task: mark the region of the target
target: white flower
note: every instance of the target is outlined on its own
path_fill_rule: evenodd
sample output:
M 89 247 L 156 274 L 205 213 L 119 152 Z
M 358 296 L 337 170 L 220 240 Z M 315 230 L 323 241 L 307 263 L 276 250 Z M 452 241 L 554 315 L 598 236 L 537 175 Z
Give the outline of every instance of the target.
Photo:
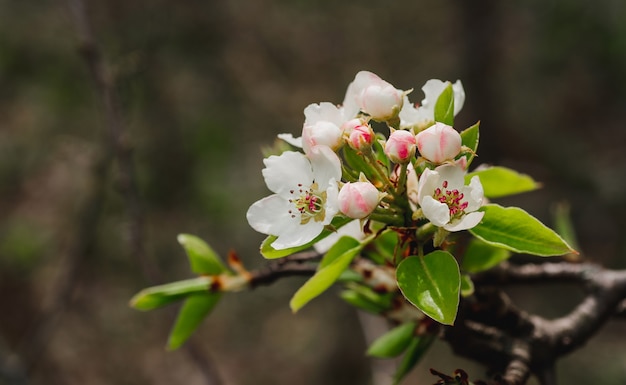
M 367 71 L 361 71 L 356 74 L 354 81 L 349 84 L 344 101 L 344 108 L 351 113 L 358 112 L 359 109 L 365 113 L 369 114 L 373 119 L 380 121 L 388 120 L 396 117 L 402 108 L 404 92 L 398 89 L 375 74 Z
M 303 125 L 302 137 L 295 138 L 292 134 L 284 133 L 278 135 L 279 138 L 296 147 L 303 148 L 306 154 L 310 153 L 313 147 L 321 145 L 329 147 L 336 151 L 343 143 L 344 124 L 353 117 L 351 116 L 344 116 L 344 109 L 328 102 L 322 102 L 318 104 L 312 103 L 304 109 L 305 121 Z
M 250 226 L 259 232 L 279 237 L 271 244 L 276 249 L 282 249 L 304 245 L 312 240 L 321 233 L 325 225 L 329 224 L 338 211 L 337 197 L 338 193 L 337 181 L 341 178 L 341 167 L 339 157 L 327 146 L 316 146 L 308 157 L 298 152 L 285 152 L 278 156 L 271 156 L 264 160 L 263 176 L 268 187 L 274 194 L 255 202 L 248 210 L 247 217 Z
M 476 211 L 482 204 L 485 195 L 478 176 L 473 176 L 468 186 L 464 185 L 465 170 L 460 165 L 447 164 L 438 167 L 433 170 L 426 169 L 420 177 L 418 183 L 418 202 L 425 217 L 434 225 L 449 231 L 457 231 L 469 229 L 477 225 L 482 219 L 485 213 Z
M 408 97 L 405 96 L 405 100 L 399 115 L 401 122 L 400 128 L 406 128 L 415 126 L 419 127 L 423 127 L 434 122 L 434 111 L 435 105 L 439 97 L 444 90 L 450 83 L 449 80 L 445 82 L 437 79 L 432 79 L 427 81 L 421 89 L 424 92 L 425 96 L 420 105 L 416 106 L 409 102 Z M 461 81 L 459 79 L 452 85 L 454 97 L 454 115 L 456 116 L 463 106 L 465 99 L 465 93 Z

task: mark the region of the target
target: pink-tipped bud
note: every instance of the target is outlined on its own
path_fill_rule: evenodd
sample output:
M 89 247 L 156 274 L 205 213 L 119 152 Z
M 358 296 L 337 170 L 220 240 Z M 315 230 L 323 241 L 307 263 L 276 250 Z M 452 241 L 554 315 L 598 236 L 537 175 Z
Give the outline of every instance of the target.
M 396 130 L 391 133 L 385 145 L 384 151 L 388 158 L 395 163 L 400 163 L 400 164 L 408 162 L 414 155 L 416 150 L 416 138 L 411 132 L 404 130 Z
M 434 163 L 442 163 L 448 160 L 452 160 L 460 153 L 462 145 L 462 140 L 460 134 L 452 127 L 443 123 L 437 122 L 432 126 L 421 132 L 416 135 L 417 145 L 418 150 L 421 156 Z
M 343 125 L 344 132 L 348 134 L 347 142 L 350 147 L 358 151 L 367 151 L 370 149 L 375 138 L 375 134 L 371 127 L 359 119 L 352 119 Z
M 346 183 L 341 189 L 338 195 L 339 208 L 342 213 L 347 216 L 354 219 L 361 219 L 366 217 L 371 214 L 378 205 L 380 198 L 380 194 L 376 187 L 369 182 L 356 182 L 352 183 Z

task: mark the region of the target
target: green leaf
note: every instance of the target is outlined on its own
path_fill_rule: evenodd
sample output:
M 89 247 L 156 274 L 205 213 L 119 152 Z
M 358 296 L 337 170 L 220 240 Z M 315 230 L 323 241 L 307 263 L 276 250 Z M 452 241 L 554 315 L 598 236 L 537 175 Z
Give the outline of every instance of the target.
M 425 335 L 420 337 L 416 337 L 412 339 L 400 363 L 394 376 L 394 385 L 398 385 L 402 380 L 417 364 L 426 352 L 436 337 L 433 335 Z
M 329 228 L 325 228 L 320 235 L 310 242 L 304 245 L 285 249 L 275 249 L 270 245 L 279 237 L 272 235 L 268 236 L 261 244 L 260 253 L 267 259 L 275 259 L 284 257 L 308 249 L 320 240 L 335 232 L 338 229 L 352 220 L 353 219 L 341 216 L 337 216 L 333 220 Z
M 559 235 L 522 209 L 515 207 L 505 208 L 495 204 L 490 204 L 479 208 L 486 213 L 481 222 L 476 226 L 469 230 L 473 235 L 487 243 L 497 247 L 501 247 L 519 253 L 525 253 L 540 256 L 554 256 L 577 252 L 568 245 Z
M 570 207 L 568 203 L 562 202 L 553 207 L 554 224 L 556 232 L 570 245 L 575 249 L 579 249 L 575 228 L 570 215 Z M 578 255 L 569 255 L 570 260 L 578 260 L 580 259 Z
M 475 273 L 489 269 L 494 266 L 507 259 L 511 256 L 511 252 L 509 250 L 486 243 L 473 237 L 470 241 L 464 254 L 461 266 L 463 270 L 471 273 Z
M 340 293 L 340 297 L 349 304 L 358 308 L 365 311 L 376 314 L 379 314 L 386 309 L 385 308 L 371 301 L 367 298 L 362 295 L 358 292 L 354 290 L 345 290 Z
M 414 256 L 408 257 L 398 265 L 396 274 L 399 287 L 405 298 L 431 318 L 443 324 L 452 325 L 455 320 L 459 303 L 460 277 L 459 267 L 454 257 L 446 251 L 436 250 L 422 257 Z
M 318 296 L 331 286 L 339 277 L 345 269 L 349 266 L 353 259 L 361 250 L 364 245 L 350 237 L 343 237 L 339 240 L 350 239 L 354 242 L 352 248 L 345 250 L 340 254 L 331 258 L 323 258 L 327 261 L 323 268 L 319 270 L 295 293 L 290 302 L 290 307 L 294 313 L 300 309 L 311 300 Z M 329 250 L 328 254 L 333 254 L 337 253 L 334 249 L 337 244 Z M 342 243 L 337 249 L 346 245 L 346 243 Z
M 462 140 L 462 145 L 465 146 L 474 152 L 464 155 L 467 160 L 467 166 L 469 166 L 474 158 L 478 147 L 479 141 L 479 128 L 480 122 L 478 122 L 470 127 L 464 130 L 460 133 Z
M 511 169 L 498 166 L 488 168 L 470 173 L 465 176 L 465 182 L 468 183 L 473 176 L 478 176 L 483 187 L 485 197 L 490 198 L 497 198 L 535 190 L 541 187 L 541 184 L 533 180 L 530 176 L 519 173 Z
M 338 241 L 333 244 L 323 257 L 318 266 L 318 270 L 320 270 L 332 263 L 340 257 L 347 251 L 356 247 L 360 247 L 360 242 L 354 238 L 347 236 L 342 236 Z
M 436 122 L 441 122 L 448 125 L 453 126 L 454 124 L 454 95 L 453 88 L 450 82 L 440 95 L 437 100 L 434 110 L 434 118 Z
M 462 274 L 461 277 L 461 289 L 460 287 L 462 297 L 466 297 L 471 296 L 474 292 L 474 285 L 472 280 L 470 276 L 466 274 Z
M 416 326 L 415 322 L 407 322 L 396 327 L 390 330 L 378 338 L 372 343 L 367 351 L 367 354 L 374 357 L 383 358 L 390 358 L 398 356 L 405 351 L 413 339 Z
M 133 308 L 140 310 L 151 310 L 171 303 L 177 301 L 194 294 L 207 293 L 212 282 L 212 277 L 200 277 L 147 288 L 139 292 L 131 299 L 130 304 Z
M 177 238 L 178 242 L 182 245 L 186 252 L 193 272 L 199 274 L 217 275 L 227 270 L 214 250 L 205 242 L 201 239 L 193 235 L 187 234 L 179 234 Z
M 351 282 L 346 285 L 348 289 L 344 293 L 349 292 L 353 294 L 345 294 L 346 299 L 342 294 L 342 296 L 345 300 L 356 306 L 363 308 L 366 306 L 369 308 L 367 310 L 376 313 L 380 313 L 383 311 L 389 310 L 392 306 L 394 295 L 393 293 L 382 293 L 374 291 L 373 289 L 367 286 Z M 353 302 L 349 301 L 353 300 Z
M 174 350 L 179 348 L 192 334 L 217 303 L 221 297 L 221 293 L 209 293 L 207 294 L 197 294 L 189 296 L 184 303 L 178 315 L 175 325 L 170 333 L 167 346 L 169 350 Z

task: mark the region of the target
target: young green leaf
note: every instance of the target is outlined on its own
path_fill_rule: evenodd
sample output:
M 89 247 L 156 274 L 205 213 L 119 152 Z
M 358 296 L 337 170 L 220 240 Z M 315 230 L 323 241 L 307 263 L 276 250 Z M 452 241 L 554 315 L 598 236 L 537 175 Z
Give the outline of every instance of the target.
M 207 293 L 212 282 L 212 277 L 200 277 L 147 288 L 136 294 L 130 301 L 130 305 L 137 310 L 151 310 L 166 305 L 194 294 Z
M 407 322 L 396 327 L 390 330 L 375 340 L 368 349 L 367 354 L 374 357 L 383 358 L 390 358 L 398 356 L 405 351 L 413 339 L 416 326 L 415 322 Z
M 443 324 L 452 325 L 455 320 L 459 303 L 460 277 L 459 267 L 454 257 L 446 251 L 436 250 L 422 257 L 416 256 L 408 257 L 398 265 L 396 273 L 398 285 L 405 298 L 431 318 Z
M 452 126 L 454 125 L 454 94 L 451 82 L 443 91 L 438 98 L 434 110 L 434 118 L 436 122 L 440 122 Z
M 189 296 L 184 303 L 179 312 L 175 325 L 170 333 L 167 346 L 169 350 L 174 350 L 179 348 L 192 334 L 217 303 L 221 297 L 221 293 L 208 293 L 206 294 L 197 294 Z
M 505 208 L 495 204 L 489 204 L 478 209 L 485 212 L 483 219 L 478 225 L 469 230 L 474 236 L 491 245 L 507 249 L 519 253 L 525 253 L 540 256 L 554 256 L 577 252 L 573 249 L 555 232 L 546 226 L 537 219 L 518 207 Z
M 497 198 L 535 190 L 541 187 L 541 184 L 533 180 L 530 176 L 519 173 L 511 169 L 498 166 L 488 168 L 470 173 L 465 176 L 466 183 L 469 183 L 472 177 L 477 175 L 479 178 L 483 187 L 485 197 L 490 198 Z
M 355 256 L 361 251 L 363 244 L 350 237 L 343 237 L 328 251 L 327 255 L 332 254 L 329 258 L 323 258 L 327 261 L 321 269 L 319 270 L 295 293 L 290 302 L 290 307 L 294 313 L 310 301 L 321 294 L 333 284 L 350 264 Z M 345 248 L 351 243 L 352 248 Z
M 470 276 L 466 274 L 462 274 L 461 277 L 461 285 L 460 289 L 462 297 L 466 297 L 471 296 L 474 292 L 475 288 L 472 280 Z
M 425 335 L 420 337 L 414 337 L 411 341 L 400 363 L 394 376 L 394 380 L 393 385 L 398 385 L 407 374 L 417 365 L 432 343 L 435 339 L 435 335 Z
M 320 235 L 310 242 L 304 245 L 285 249 L 275 249 L 270 245 L 278 238 L 273 235 L 268 236 L 262 243 L 260 250 L 261 254 L 267 259 L 278 259 L 308 249 L 320 240 L 331 234 L 344 225 L 353 220 L 353 219 L 341 216 L 337 216 L 333 220 L 329 228 L 324 229 Z
M 214 250 L 205 242 L 201 239 L 193 235 L 187 234 L 179 234 L 177 238 L 178 242 L 182 245 L 186 252 L 193 272 L 199 274 L 217 275 L 227 270 Z
M 461 265 L 463 270 L 469 273 L 475 273 L 486 270 L 509 258 L 512 254 L 509 250 L 486 243 L 476 238 L 472 238 L 469 243 L 465 252 Z
M 465 155 L 467 162 L 467 166 L 469 166 L 475 156 L 478 147 L 479 141 L 479 128 L 480 122 L 477 123 L 464 130 L 460 133 L 462 140 L 462 145 L 472 150 L 474 152 Z
M 371 301 L 360 293 L 354 290 L 348 289 L 350 290 L 345 290 L 340 293 L 340 297 L 349 304 L 358 308 L 365 311 L 375 314 L 379 314 L 385 310 L 386 308 L 375 303 Z

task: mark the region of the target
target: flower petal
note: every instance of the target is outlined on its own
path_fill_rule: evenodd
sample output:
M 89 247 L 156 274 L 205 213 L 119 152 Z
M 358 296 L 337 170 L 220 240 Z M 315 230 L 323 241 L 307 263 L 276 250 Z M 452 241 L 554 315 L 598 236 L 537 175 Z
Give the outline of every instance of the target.
M 429 169 L 425 169 L 422 174 L 419 178 L 418 182 L 417 197 L 419 203 L 427 196 L 432 196 L 436 188 L 438 187 L 440 178 L 438 173 L 434 171 Z
M 465 230 L 475 227 L 482 219 L 484 215 L 484 212 L 476 212 L 476 211 L 465 215 L 459 220 L 443 226 L 445 229 L 451 232 Z
M 434 170 L 439 174 L 440 181 L 448 181 L 447 190 L 462 190 L 464 186 L 464 178 L 465 172 L 463 168 L 453 164 L 447 164 L 439 166 Z
M 284 249 L 303 245 L 311 241 L 321 233 L 324 227 L 324 225 L 320 222 L 310 221 L 305 224 L 299 224 L 296 226 L 292 226 L 279 234 L 278 237 L 271 245 L 275 250 Z
M 317 182 L 320 190 L 324 190 L 328 182 L 332 179 L 336 181 L 341 179 L 341 162 L 339 158 L 331 148 L 321 145 L 312 147 L 309 156 L 312 169 L 312 178 Z
M 299 227 L 300 221 L 300 216 L 293 217 L 288 211 L 296 209 L 292 204 L 277 194 L 273 194 L 254 203 L 248 210 L 246 215 L 248 222 L 252 228 L 261 233 L 269 235 L 276 235 L 283 232 L 287 229 Z
M 272 192 L 283 195 L 299 185 L 309 188 L 313 181 L 313 172 L 310 162 L 304 154 L 297 152 L 287 151 L 278 156 L 271 156 L 263 160 L 266 167 L 262 171 L 266 183 L 268 187 Z
M 434 199 L 430 196 L 425 196 L 420 203 L 421 208 L 424 215 L 432 224 L 438 227 L 441 227 L 447 224 L 450 220 L 450 214 L 448 206 L 444 203 L 438 201 Z
M 300 148 L 302 148 L 302 137 L 295 138 L 292 134 L 288 133 L 282 133 L 277 135 L 278 138 L 284 141 L 293 146 Z
M 482 185 L 478 176 L 473 176 L 470 181 L 469 186 L 464 187 L 463 191 L 467 199 L 468 205 L 465 211 L 470 212 L 475 211 L 482 206 L 483 201 L 484 197 L 484 191 Z

